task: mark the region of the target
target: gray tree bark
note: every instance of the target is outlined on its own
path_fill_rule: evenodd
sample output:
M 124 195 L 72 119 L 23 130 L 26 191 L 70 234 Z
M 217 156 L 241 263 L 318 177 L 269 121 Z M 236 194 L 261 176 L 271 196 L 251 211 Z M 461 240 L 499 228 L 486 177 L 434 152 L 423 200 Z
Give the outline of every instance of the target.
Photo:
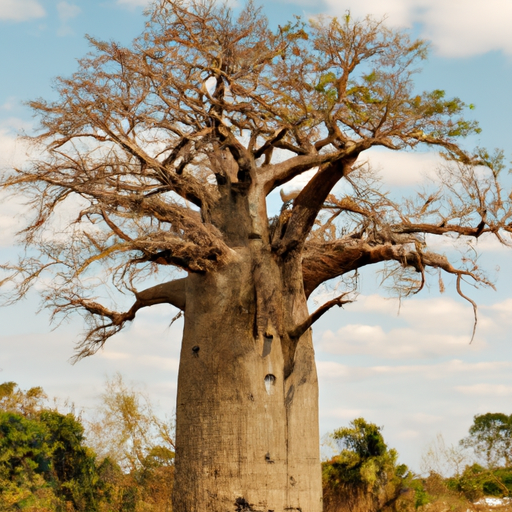
M 289 345 L 283 326 L 307 315 L 306 302 L 302 284 L 302 274 L 290 275 L 290 268 L 300 269 L 290 261 L 284 272 L 269 257 L 255 269 L 254 255 L 261 252 L 261 240 L 253 239 L 248 247 L 236 249 L 236 262 L 219 272 L 188 277 L 185 322 L 178 383 L 176 446 L 176 476 L 173 507 L 174 512 L 220 512 L 244 510 L 281 512 L 288 511 L 318 512 L 322 510 L 322 496 L 318 420 L 318 390 L 311 331 L 306 331 L 296 343 L 294 354 L 290 354 Z M 262 318 L 268 319 L 264 329 L 257 329 Z M 259 312 L 257 307 L 263 307 L 266 314 Z

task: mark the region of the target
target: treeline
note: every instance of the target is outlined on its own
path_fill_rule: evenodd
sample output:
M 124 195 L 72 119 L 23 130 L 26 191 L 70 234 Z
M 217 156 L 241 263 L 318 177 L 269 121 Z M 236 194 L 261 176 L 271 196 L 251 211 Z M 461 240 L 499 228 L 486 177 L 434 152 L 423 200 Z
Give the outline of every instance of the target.
M 150 403 L 143 394 L 126 386 L 118 375 L 106 387 L 101 406 L 94 420 L 85 422 L 73 412 L 61 413 L 56 405 L 49 402 L 42 388 L 38 387 L 23 391 L 12 381 L 0 385 L 0 511 L 22 510 L 28 512 L 106 512 L 129 511 L 166 512 L 171 510 L 170 499 L 172 489 L 174 450 L 172 439 L 172 423 L 160 421 L 153 412 Z
M 12 381 L 0 385 L 0 511 L 55 512 L 170 512 L 174 465 L 173 421 L 161 421 L 153 411 L 150 400 L 141 392 L 126 385 L 120 375 L 116 375 L 106 386 L 94 418 L 85 420 L 68 405 L 59 407 L 49 401 L 42 388 L 38 387 L 23 391 Z M 337 454 L 322 464 L 325 512 L 466 512 L 478 508 L 475 504 L 484 496 L 505 498 L 512 494 L 512 416 L 488 413 L 476 416 L 467 437 L 455 446 L 446 446 L 440 435 L 424 455 L 423 476 L 419 476 L 398 461 L 398 453 L 384 442 L 382 428 L 359 417 L 329 437 Z
M 398 453 L 386 445 L 380 427 L 361 418 L 352 421 L 349 426 L 336 431 L 329 437 L 340 452 L 322 465 L 324 490 L 324 512 L 448 512 L 467 512 L 473 510 L 487 510 L 488 506 L 482 498 L 487 497 L 501 498 L 500 510 L 512 510 L 512 505 L 506 499 L 512 495 L 512 416 L 499 413 L 489 413 L 475 416 L 468 436 L 457 445 L 446 446 L 440 435 L 423 456 L 423 476 L 415 475 L 406 465 L 398 463 Z

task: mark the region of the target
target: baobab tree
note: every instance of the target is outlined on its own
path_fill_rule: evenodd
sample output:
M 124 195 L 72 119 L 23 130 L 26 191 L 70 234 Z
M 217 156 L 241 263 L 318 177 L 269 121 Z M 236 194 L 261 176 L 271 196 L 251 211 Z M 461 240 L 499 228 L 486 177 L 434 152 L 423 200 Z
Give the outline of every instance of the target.
M 322 508 L 319 455 L 317 383 L 311 327 L 326 311 L 349 301 L 348 288 L 310 313 L 306 301 L 320 285 L 335 278 L 346 279 L 363 266 L 385 262 L 403 293 L 420 291 L 430 270 L 455 275 L 458 293 L 475 305 L 464 290 L 464 281 L 489 284 L 469 257 L 453 262 L 428 248 L 429 235 L 467 240 L 492 235 L 505 243 L 510 231 L 511 202 L 498 183 L 503 157 L 465 150 L 457 141 L 479 129 L 476 123 L 465 119 L 466 105 L 458 98 L 447 99 L 442 91 L 417 93 L 413 80 L 419 62 L 426 57 L 427 45 L 376 20 L 320 17 L 305 23 L 298 18 L 273 32 L 260 10 L 250 2 L 238 12 L 209 0 L 161 0 L 152 7 L 144 33 L 129 47 L 89 38 L 93 49 L 73 76 L 56 80 L 57 100 L 30 102 L 41 123 L 41 133 L 31 139 L 41 157 L 3 177 L 2 186 L 26 198 L 34 214 L 19 236 L 27 251 L 19 263 L 3 266 L 10 301 L 22 297 L 40 279 L 46 285 L 42 300 L 57 314 L 83 313 L 89 328 L 77 349 L 77 358 L 92 355 L 144 307 L 170 303 L 185 314 L 178 382 L 174 512 L 243 510 L 319 512 Z M 381 190 L 376 176 L 365 162 L 364 152 L 377 145 L 399 152 L 423 147 L 443 153 L 446 163 L 432 187 L 399 205 Z M 307 184 L 273 218 L 267 214 L 267 197 L 272 191 L 310 170 L 317 170 Z M 134 298 L 125 313 L 115 303 L 117 291 Z M 337 185 L 344 183 L 341 194 L 336 195 Z

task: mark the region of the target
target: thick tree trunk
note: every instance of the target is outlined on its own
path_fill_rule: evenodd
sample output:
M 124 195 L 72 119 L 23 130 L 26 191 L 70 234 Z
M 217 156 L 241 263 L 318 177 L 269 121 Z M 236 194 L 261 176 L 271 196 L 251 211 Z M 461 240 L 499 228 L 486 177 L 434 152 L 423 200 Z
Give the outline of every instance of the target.
M 217 273 L 190 276 L 187 289 L 185 323 L 178 382 L 176 441 L 176 476 L 173 504 L 173 512 L 286 511 L 321 512 L 322 496 L 319 451 L 317 378 L 310 329 L 299 339 L 296 349 L 292 350 L 282 326 L 303 319 L 307 312 L 299 265 L 288 265 L 288 275 L 270 261 L 255 263 L 254 250 L 247 246 L 237 249 L 237 260 Z

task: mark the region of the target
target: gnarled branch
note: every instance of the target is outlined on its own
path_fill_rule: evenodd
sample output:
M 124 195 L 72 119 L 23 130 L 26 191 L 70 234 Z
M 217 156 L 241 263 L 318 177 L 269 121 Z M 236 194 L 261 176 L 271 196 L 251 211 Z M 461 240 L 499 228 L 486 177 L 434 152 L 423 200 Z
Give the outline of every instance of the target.
M 127 312 L 121 313 L 113 311 L 94 301 L 77 296 L 68 297 L 67 302 L 58 309 L 63 310 L 80 309 L 86 312 L 92 325 L 90 330 L 85 337 L 77 346 L 77 352 L 73 359 L 73 363 L 87 356 L 92 355 L 102 348 L 107 340 L 122 329 L 125 323 L 133 320 L 140 309 L 158 304 L 169 304 L 176 307 L 184 312 L 186 305 L 186 295 L 187 277 L 154 286 L 140 292 L 135 292 L 136 300 Z M 60 311 L 54 311 L 55 315 Z
M 341 307 L 345 304 L 353 302 L 352 300 L 346 300 L 345 297 L 350 294 L 345 293 L 325 303 L 316 310 L 303 322 L 297 326 L 292 330 L 288 333 L 291 338 L 299 338 L 319 319 L 328 311 L 335 306 Z
M 341 178 L 349 173 L 359 153 L 355 150 L 349 152 L 341 159 L 332 163 L 324 165 L 309 182 L 294 201 L 290 216 L 285 229 L 272 241 L 272 248 L 275 253 L 281 256 L 297 248 L 301 248 L 312 228 L 319 212 L 332 189 Z

